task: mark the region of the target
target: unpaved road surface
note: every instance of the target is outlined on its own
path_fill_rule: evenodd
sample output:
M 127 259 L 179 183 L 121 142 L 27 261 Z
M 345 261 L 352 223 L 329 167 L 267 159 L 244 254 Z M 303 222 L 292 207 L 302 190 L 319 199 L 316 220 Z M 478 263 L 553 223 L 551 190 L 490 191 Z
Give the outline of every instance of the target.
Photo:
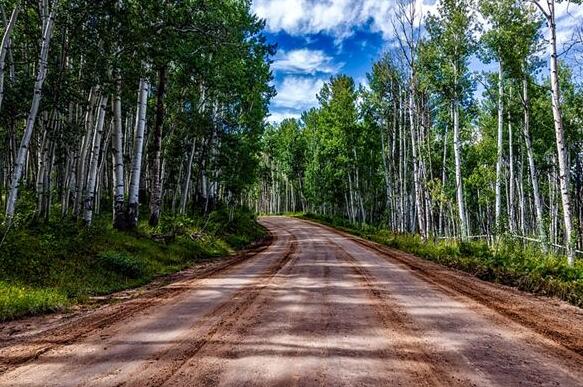
M 273 234 L 272 244 L 261 251 L 204 274 L 181 279 L 159 290 L 57 323 L 53 321 L 44 330 L 33 323 L 34 332 L 29 334 L 9 324 L 0 327 L 0 385 L 31 386 L 39 385 L 76 386 L 122 385 L 151 386 L 328 385 L 332 386 L 379 385 L 395 386 L 444 385 L 508 386 L 513 385 L 583 385 L 583 312 L 556 300 L 538 298 L 515 290 L 483 282 L 464 274 L 448 270 L 403 253 L 375 245 L 309 222 L 281 217 L 268 217 L 260 220 Z M 10 326 L 15 333 L 5 333 Z

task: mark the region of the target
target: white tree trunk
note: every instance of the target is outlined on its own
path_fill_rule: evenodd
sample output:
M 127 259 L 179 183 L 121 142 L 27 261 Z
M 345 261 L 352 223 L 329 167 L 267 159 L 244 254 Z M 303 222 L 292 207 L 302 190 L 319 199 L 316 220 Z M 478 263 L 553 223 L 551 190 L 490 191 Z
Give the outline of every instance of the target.
M 81 212 L 81 207 L 83 196 L 87 181 L 87 173 L 89 166 L 89 157 L 93 143 L 95 125 L 93 119 L 98 110 L 100 98 L 99 97 L 98 89 L 92 87 L 89 93 L 88 106 L 85 114 L 84 125 L 86 132 L 82 139 L 81 148 L 81 152 L 78 165 L 78 170 L 74 208 L 74 213 L 77 217 Z
M 2 40 L 0 48 L 0 111 L 1 109 L 4 92 L 4 84 L 6 56 L 10 45 L 10 37 L 13 29 L 16 23 L 17 18 L 19 11 L 19 7 L 17 4 L 11 15 L 11 17 L 6 26 Z
M 384 138 L 385 138 L 384 129 L 381 125 L 381 155 L 383 166 L 383 172 L 385 183 L 386 207 L 387 215 L 391 208 L 391 195 L 392 197 L 391 180 L 387 160 L 387 151 Z
M 460 232 L 462 240 L 466 240 L 468 236 L 468 229 L 465 208 L 463 190 L 463 183 L 461 165 L 462 162 L 461 157 L 461 137 L 459 119 L 459 108 L 457 98 L 453 102 L 454 132 L 453 134 L 455 166 L 456 184 L 457 199 L 460 224 Z
M 147 79 L 141 79 L 139 88 L 135 127 L 135 135 L 131 174 L 130 182 L 128 210 L 128 221 L 131 228 L 137 226 L 138 217 L 139 191 L 141 175 L 143 152 L 144 137 L 146 122 L 147 104 L 147 100 L 149 89 L 149 85 Z
M 509 109 L 508 114 L 508 133 L 509 145 L 508 147 L 509 151 L 508 156 L 509 160 L 508 164 L 509 174 L 509 195 L 507 200 L 509 209 L 508 214 L 508 226 L 511 233 L 516 232 L 515 206 L 515 182 L 514 163 L 513 140 L 513 131 L 511 119 Z M 508 95 L 512 95 L 512 90 L 510 90 Z
M 123 151 L 123 136 L 122 115 L 121 92 L 121 88 L 119 74 L 116 83 L 116 93 L 113 106 L 114 120 L 113 145 L 114 161 L 114 210 L 113 219 L 114 227 L 119 228 L 125 228 L 124 198 L 125 192 L 124 158 Z
M 533 198 L 536 216 L 536 226 L 538 231 L 539 237 L 543 244 L 544 249 L 545 248 L 547 240 L 543 219 L 543 211 L 538 179 L 538 172 L 534 160 L 534 153 L 530 133 L 530 112 L 528 88 L 528 81 L 525 76 L 523 80 L 523 92 L 524 114 L 524 121 L 523 132 L 526 149 L 533 192 Z
M 443 148 L 441 182 L 441 194 L 445 196 L 445 187 L 447 179 L 447 152 L 448 146 L 447 142 L 448 138 L 448 128 L 446 125 L 443 141 Z M 444 224 L 444 220 L 445 215 L 444 210 L 444 200 L 440 198 L 439 215 L 439 233 L 441 236 L 445 236 Z M 451 115 L 451 108 L 450 113 Z
M 93 212 L 94 212 L 96 184 L 98 174 L 99 160 L 101 153 L 101 146 L 103 135 L 103 129 L 108 98 L 107 95 L 102 95 L 100 99 L 98 115 L 96 120 L 91 152 L 89 162 L 88 176 L 84 201 L 84 208 L 83 219 L 86 225 L 90 225 L 92 222 Z
M 22 175 L 30 141 L 38 112 L 39 107 L 42 96 L 42 89 L 46 76 L 48 68 L 48 57 L 50 42 L 52 36 L 54 20 L 54 16 L 52 12 L 49 15 L 43 34 L 41 49 L 39 59 L 32 103 L 15 163 L 12 176 L 9 196 L 6 209 L 6 222 L 10 224 L 14 216 L 19 185 Z
M 180 214 L 185 214 L 186 206 L 189 194 L 190 188 L 192 168 L 192 164 L 194 159 L 194 157 L 196 150 L 196 137 L 193 139 L 191 151 L 189 156 L 186 171 L 186 175 L 185 179 L 183 192 L 181 200 L 180 209 Z
M 501 210 L 501 201 L 502 169 L 503 141 L 503 131 L 504 105 L 503 68 L 501 59 L 499 63 L 498 86 L 498 119 L 497 142 L 496 180 L 495 189 L 495 224 L 496 234 L 498 234 L 502 231 Z
M 416 112 L 416 108 L 415 95 L 416 91 L 415 84 L 415 78 L 413 74 L 411 81 L 409 97 L 409 117 L 413 167 L 414 196 L 415 200 L 415 210 L 417 217 L 418 231 L 424 240 L 426 238 L 425 219 L 421 182 L 419 167 L 419 158 L 417 146 L 416 122 L 415 118 Z
M 43 131 L 42 140 L 40 144 L 40 148 L 38 154 L 38 166 L 36 179 L 37 199 L 37 215 L 42 216 L 43 208 L 44 191 L 45 185 L 44 177 L 48 162 L 50 141 L 48 138 L 48 134 L 49 130 L 45 126 Z
M 575 237 L 571 217 L 571 207 L 569 191 L 569 171 L 567 153 L 564 135 L 563 122 L 560 106 L 561 100 L 560 88 L 558 74 L 557 41 L 556 37 L 555 0 L 547 0 L 549 11 L 547 21 L 550 32 L 550 48 L 551 52 L 550 61 L 550 72 L 552 96 L 552 106 L 555 130 L 559 172 L 559 179 L 563 211 L 563 218 L 568 259 L 570 265 L 574 265 L 574 249 L 575 241 L 571 239 Z

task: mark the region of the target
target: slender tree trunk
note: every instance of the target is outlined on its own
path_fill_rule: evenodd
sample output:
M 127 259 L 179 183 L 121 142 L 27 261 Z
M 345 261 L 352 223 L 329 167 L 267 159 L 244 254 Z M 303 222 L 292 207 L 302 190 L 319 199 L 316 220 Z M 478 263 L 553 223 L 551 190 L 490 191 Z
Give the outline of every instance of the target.
M 462 164 L 461 153 L 461 137 L 459 119 L 459 103 L 456 95 L 453 102 L 454 128 L 454 140 L 453 138 L 454 146 L 455 167 L 456 183 L 456 187 L 460 225 L 460 232 L 462 240 L 467 240 L 468 236 L 469 236 L 465 208 L 463 189 L 463 184 L 461 162 Z
M 12 39 L 8 39 L 7 53 L 9 61 L 9 79 L 13 84 L 16 80 L 15 68 L 13 54 L 11 49 L 12 43 Z M 8 26 L 9 21 L 6 17 L 5 11 L 3 6 L 1 4 L 0 7 L 0 13 L 2 16 L 2 20 L 5 27 Z
M 6 26 L 3 37 L 1 42 L 0 51 L 0 112 L 1 108 L 4 94 L 4 85 L 6 57 L 10 44 L 11 34 L 13 29 L 16 24 L 17 17 L 20 9 L 18 3 L 12 12 L 11 17 Z
M 71 163 L 72 159 L 70 154 L 67 151 L 67 159 L 65 163 L 64 172 L 64 178 L 63 189 L 61 197 L 61 216 L 64 217 L 68 214 L 69 199 L 70 191 L 70 184 L 74 174 L 71 167 Z
M 164 101 L 166 90 L 167 74 L 167 70 L 166 66 L 162 66 L 159 70 L 158 75 L 159 76 L 157 92 L 156 118 L 154 127 L 151 154 L 151 169 L 150 167 L 151 179 L 150 212 L 149 224 L 154 227 L 158 226 L 161 208 L 161 199 L 162 195 L 161 188 L 161 175 L 160 177 L 161 157 L 162 127 L 163 127 L 165 111 Z
M 88 167 L 87 158 L 92 146 L 93 132 L 94 128 L 93 121 L 93 107 L 98 101 L 98 94 L 96 88 L 91 88 L 89 92 L 88 102 L 88 106 L 85 113 L 84 124 L 86 131 L 81 144 L 81 152 L 78 159 L 77 170 L 77 179 L 75 189 L 74 207 L 73 210 L 75 216 L 79 215 L 83 193 L 86 183 L 86 172 Z
M 502 194 L 501 190 L 502 180 L 502 167 L 503 145 L 504 106 L 504 81 L 503 66 L 501 58 L 499 63 L 498 84 L 498 120 L 497 143 L 496 181 L 495 188 L 495 224 L 496 234 L 499 234 L 503 228 L 501 216 L 501 198 Z
M 559 171 L 559 179 L 563 212 L 563 219 L 565 231 L 565 240 L 569 265 L 573 265 L 575 259 L 573 246 L 576 244 L 571 217 L 571 205 L 569 188 L 570 182 L 568 160 L 564 134 L 563 121 L 560 104 L 561 100 L 558 72 L 557 42 L 556 33 L 555 6 L 555 0 L 547 0 L 549 8 L 549 12 L 547 20 L 550 32 L 550 47 L 551 51 L 550 64 L 550 72 L 552 96 L 552 106 L 554 121 Z
M 95 203 L 96 185 L 98 176 L 99 164 L 103 134 L 103 130 L 108 99 L 107 95 L 102 95 L 100 99 L 99 108 L 95 126 L 94 134 L 92 144 L 92 150 L 90 156 L 89 163 L 88 176 L 84 201 L 84 207 L 83 220 L 86 225 L 91 225 L 92 221 Z
M 114 162 L 114 194 L 113 217 L 113 226 L 117 229 L 123 229 L 127 228 L 127 222 L 125 210 L 125 202 L 124 198 L 125 192 L 125 182 L 123 144 L 122 108 L 121 97 L 121 78 L 117 73 L 116 86 L 116 94 L 114 98 L 113 110 L 114 116 L 113 146 Z
M 386 152 L 384 128 L 381 126 L 381 155 L 383 166 L 385 184 L 386 206 L 387 216 L 390 210 L 390 203 L 392 194 L 391 183 L 391 179 L 389 171 Z
M 448 127 L 446 126 L 443 142 L 443 152 L 442 165 L 441 188 L 441 192 L 445 197 L 445 187 L 447 179 L 447 170 L 446 166 L 447 160 L 448 138 Z M 445 236 L 444 221 L 445 214 L 444 211 L 444 200 L 440 198 L 439 219 L 439 231 L 440 235 Z M 451 115 L 451 108 L 450 113 Z
M 180 210 L 180 214 L 185 214 L 186 206 L 190 189 L 192 166 L 196 149 L 196 136 L 192 142 L 192 146 L 190 154 L 188 160 L 186 171 L 186 175 L 184 185 L 183 194 L 181 199 Z
M 43 176 L 43 183 L 44 187 L 43 192 L 43 207 L 40 215 L 44 222 L 49 222 L 51 203 L 52 196 L 51 187 L 51 177 L 53 169 L 55 156 L 54 154 L 55 148 L 55 143 L 51 142 L 48 154 L 47 161 L 47 166 L 45 169 Z
M 144 137 L 146 123 L 147 101 L 149 86 L 146 79 L 141 79 L 140 82 L 138 97 L 138 106 L 136 112 L 135 134 L 133 155 L 128 204 L 128 228 L 136 228 L 138 219 L 139 195 L 141 176 L 143 151 Z
M 11 223 L 15 213 L 16 202 L 18 194 L 18 190 L 24 167 L 33 130 L 35 124 L 42 95 L 42 90 L 48 68 L 48 57 L 50 41 L 52 36 L 54 19 L 52 11 L 48 18 L 43 34 L 42 42 L 37 71 L 37 75 L 35 83 L 31 109 L 29 113 L 14 168 L 10 187 L 10 191 L 6 211 L 6 220 L 7 224 Z
M 532 213 L 532 208 L 527 208 L 527 204 L 525 196 L 524 185 L 524 166 L 525 168 L 524 158 L 522 154 L 520 165 L 520 173 L 518 179 L 518 190 L 520 199 L 518 209 L 519 207 L 520 220 L 519 225 L 522 235 L 526 235 L 527 231 L 527 219 L 526 221 L 527 214 Z
M 409 100 L 409 118 L 413 168 L 413 178 L 415 206 L 417 218 L 418 230 L 423 239 L 426 239 L 425 218 L 423 202 L 423 197 L 420 174 L 418 149 L 417 148 L 417 136 L 416 132 L 417 128 L 415 117 L 417 111 L 415 97 L 416 90 L 415 83 L 416 82 L 414 72 L 411 81 Z
M 38 172 L 36 177 L 37 209 L 37 215 L 40 219 L 42 216 L 43 207 L 44 191 L 44 173 L 47 162 L 48 155 L 49 149 L 49 142 L 48 135 L 49 131 L 45 125 L 43 125 L 43 131 L 42 138 L 39 149 L 38 160 Z
M 352 180 L 350 172 L 348 173 L 349 191 L 350 205 L 350 209 L 349 214 L 350 212 L 350 218 L 352 223 L 355 223 L 355 213 L 354 198 L 352 184 Z
M 508 114 L 508 135 L 509 143 L 508 148 L 509 152 L 508 154 L 509 160 L 508 164 L 509 174 L 509 191 L 508 204 L 509 210 L 508 215 L 509 217 L 508 222 L 509 230 L 514 233 L 516 230 L 515 207 L 515 183 L 514 162 L 513 139 L 513 129 L 509 109 Z M 512 90 L 510 90 L 509 93 L 511 95 Z

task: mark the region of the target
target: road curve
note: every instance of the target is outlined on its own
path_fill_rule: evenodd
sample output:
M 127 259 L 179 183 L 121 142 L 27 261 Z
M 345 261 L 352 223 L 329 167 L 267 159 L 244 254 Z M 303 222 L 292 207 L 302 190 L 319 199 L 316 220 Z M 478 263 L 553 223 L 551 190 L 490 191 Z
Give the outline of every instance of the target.
M 222 386 L 313 385 L 347 386 L 362 385 L 461 385 L 465 386 L 550 385 L 573 386 L 583 385 L 583 363 L 577 333 L 583 326 L 583 315 L 579 309 L 554 302 L 576 334 L 571 341 L 559 338 L 517 312 L 511 314 L 459 289 L 459 284 L 450 286 L 430 277 L 401 259 L 356 239 L 310 222 L 282 217 L 265 217 L 260 220 L 275 237 L 271 246 L 255 255 L 204 277 L 173 283 L 168 287 L 181 289 L 175 295 L 149 301 L 151 305 L 101 325 L 60 345 L 49 343 L 45 350 L 19 363 L 24 344 L 0 345 L 0 356 L 8 366 L 0 376 L 0 386 L 106 386 L 119 385 L 142 386 L 218 385 Z M 524 302 L 541 304 L 545 301 L 497 286 L 495 291 L 510 299 L 523 296 Z M 474 290 L 490 285 L 475 280 Z

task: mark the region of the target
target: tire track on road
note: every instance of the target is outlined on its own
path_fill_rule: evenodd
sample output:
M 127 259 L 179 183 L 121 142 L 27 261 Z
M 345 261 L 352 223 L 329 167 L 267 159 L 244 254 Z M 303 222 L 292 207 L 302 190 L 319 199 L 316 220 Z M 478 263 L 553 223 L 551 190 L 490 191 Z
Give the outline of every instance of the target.
M 522 380 L 526 383 L 547 383 L 551 381 L 563 383 L 570 385 L 581 376 L 580 370 L 581 360 L 578 355 L 551 341 L 535 332 L 508 320 L 505 316 L 496 314 L 492 310 L 469 297 L 463 296 L 451 289 L 436 285 L 429 279 L 423 277 L 398 261 L 381 254 L 377 254 L 375 249 L 359 247 L 352 238 L 333 238 L 335 234 L 344 237 L 343 233 L 334 233 L 331 236 L 331 243 L 335 243 L 350 258 L 356 259 L 365 276 L 369 271 L 371 283 L 388 281 L 388 288 L 396 293 L 397 303 L 402 305 L 407 314 L 412 313 L 410 322 L 419 337 L 424 336 L 438 368 L 443 370 L 458 383 L 467 384 L 498 384 L 502 381 L 513 383 Z M 374 272 L 370 272 L 384 260 L 388 261 L 386 267 L 380 265 Z M 538 368 L 530 370 L 526 364 L 538 364 Z M 406 274 L 402 270 L 414 278 L 409 279 L 399 273 Z M 436 309 L 437 305 L 443 308 L 443 312 Z M 413 281 L 415 277 L 419 278 L 421 282 Z
M 533 295 L 508 286 L 484 281 L 465 272 L 446 267 L 405 252 L 400 251 L 322 224 L 307 220 L 303 220 L 308 223 L 328 230 L 376 252 L 384 259 L 391 263 L 397 263 L 408 269 L 418 278 L 435 286 L 450 295 L 459 299 L 468 299 L 490 310 L 489 316 L 494 312 L 530 329 L 559 346 L 574 352 L 570 357 L 577 356 L 580 362 L 583 356 L 583 310 L 556 299 Z M 561 356 L 566 356 L 563 349 Z
M 289 233 L 290 239 L 289 244 L 281 259 L 257 276 L 260 279 L 239 290 L 233 295 L 232 300 L 221 305 L 205 316 L 197 325 L 196 331 L 205 326 L 211 325 L 202 338 L 193 337 L 185 340 L 161 354 L 147 367 L 132 378 L 119 384 L 126 386 L 158 386 L 163 384 L 174 376 L 178 370 L 217 337 L 222 336 L 224 332 L 230 332 L 240 322 L 240 318 L 259 296 L 264 289 L 268 287 L 280 271 L 293 260 L 297 247 L 297 240 L 293 234 Z M 157 364 L 164 364 L 164 368 L 159 368 Z
M 361 262 L 330 237 L 325 236 L 329 243 L 334 249 L 339 257 L 347 263 L 358 278 L 373 300 L 372 304 L 384 327 L 389 333 L 389 342 L 396 344 L 395 353 L 401 360 L 415 365 L 410 371 L 419 385 L 439 385 L 466 386 L 472 383 L 467 380 L 457 380 L 441 367 L 437 367 L 437 364 L 448 364 L 442 358 L 438 358 L 427 350 L 426 345 L 421 338 L 423 332 L 416 327 L 406 312 L 402 310 L 386 289 L 379 288 L 374 282 L 377 282 L 367 270 L 363 268 Z M 395 339 L 402 341 L 401 343 L 395 343 Z

